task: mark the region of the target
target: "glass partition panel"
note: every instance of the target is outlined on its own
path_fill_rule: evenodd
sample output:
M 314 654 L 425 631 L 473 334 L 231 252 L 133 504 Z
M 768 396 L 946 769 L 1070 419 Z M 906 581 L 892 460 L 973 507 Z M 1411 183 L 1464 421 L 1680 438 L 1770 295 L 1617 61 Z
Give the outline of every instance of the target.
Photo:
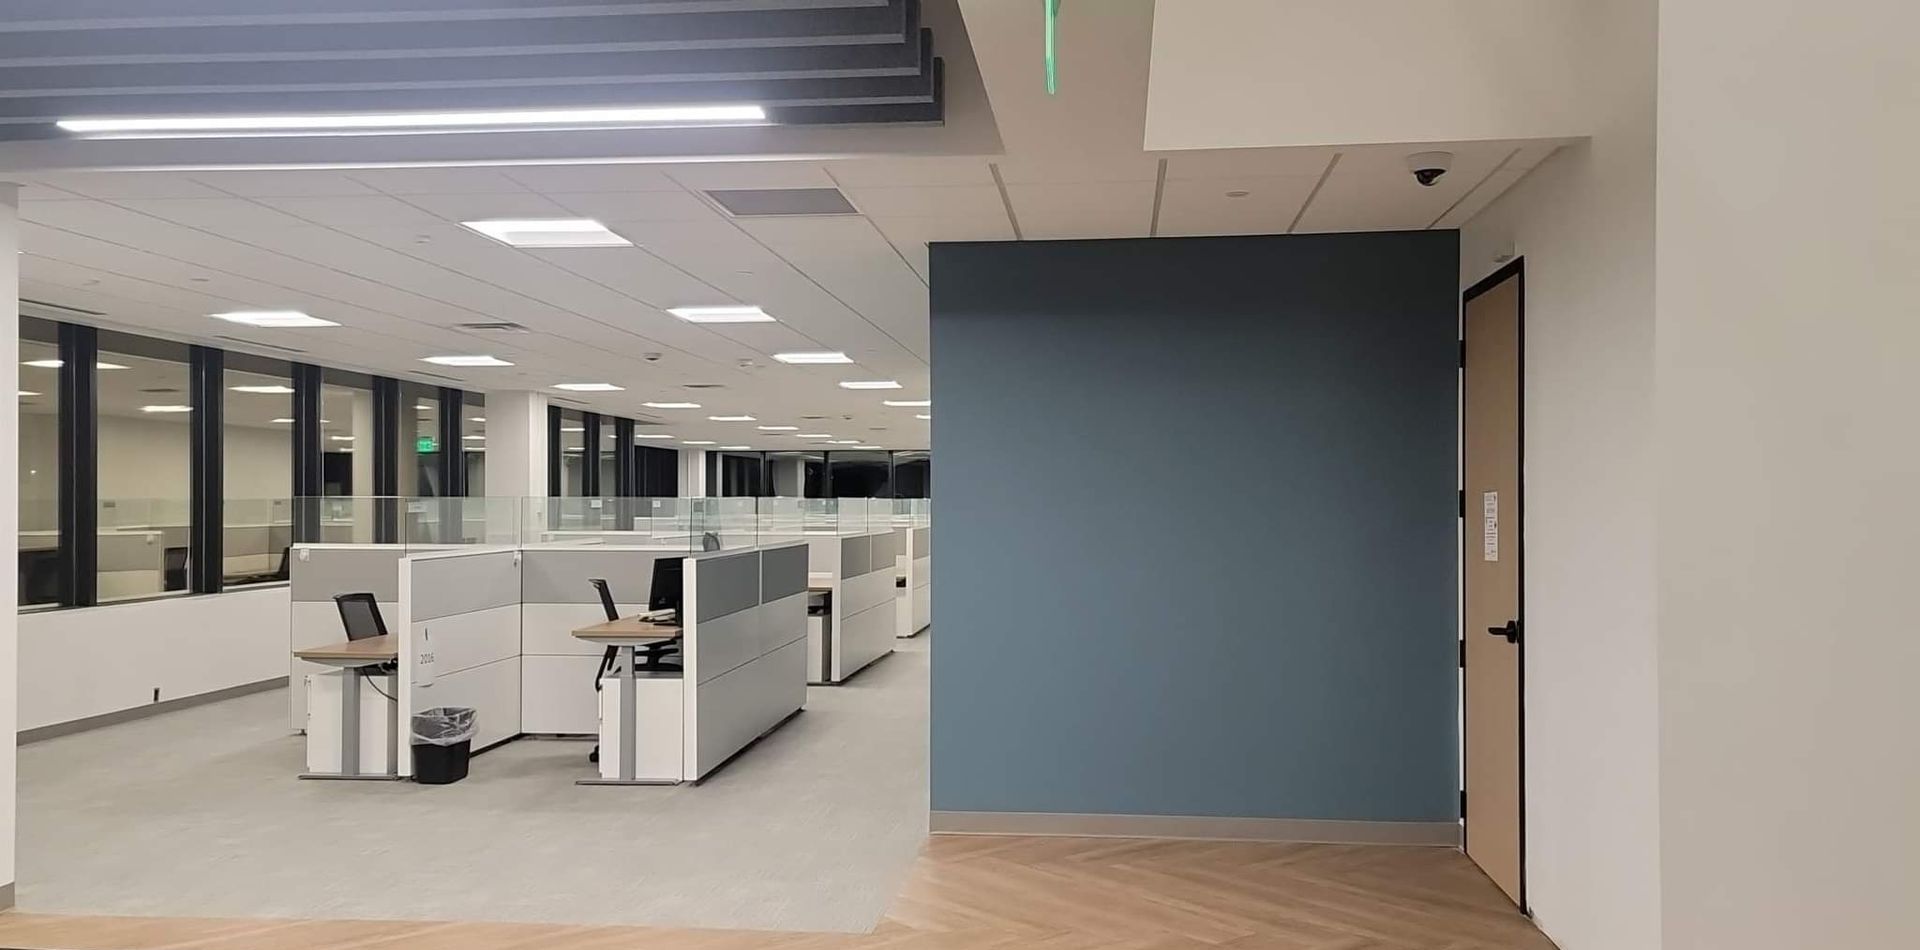
M 405 516 L 403 539 L 410 547 L 432 545 L 517 544 L 521 536 L 520 500 L 515 498 L 455 497 L 416 497 L 403 500 Z
M 61 600 L 59 515 L 60 475 L 58 444 L 58 379 L 60 363 L 57 325 L 25 316 L 20 318 L 19 352 L 21 365 L 18 388 L 18 544 L 19 556 L 18 604 L 22 607 L 58 605 Z
M 222 549 L 224 586 L 228 588 L 287 581 L 290 576 L 290 548 L 293 542 L 293 521 L 294 503 L 291 497 L 237 498 L 230 495 L 223 502 Z
M 802 510 L 803 499 L 795 497 L 767 497 L 757 499 L 759 543 L 764 545 L 802 540 L 805 532 L 805 516 Z
M 191 405 L 188 345 L 101 331 L 97 367 L 98 435 L 97 486 L 99 510 L 98 593 L 101 603 L 188 590 L 189 501 Z
M 484 394 L 468 392 L 463 396 L 465 418 L 461 422 L 463 463 L 466 467 L 465 476 L 466 494 L 471 497 L 486 497 L 486 423 Z
M 579 499 L 584 493 L 585 454 L 584 441 L 585 426 L 582 414 L 578 410 L 563 409 L 560 414 L 560 446 L 557 455 L 561 469 L 560 487 L 562 496 L 572 499 Z
M 828 453 L 831 495 L 842 498 L 882 498 L 891 496 L 891 458 L 889 452 L 870 450 L 839 450 Z
M 401 385 L 400 423 L 396 433 L 399 443 L 395 448 L 399 471 L 397 486 L 400 491 L 415 497 L 439 497 L 447 494 L 443 481 L 442 459 L 457 447 L 440 446 L 440 422 L 441 402 L 438 388 L 404 381 Z
M 758 531 L 757 498 L 702 498 L 692 500 L 692 533 L 698 538 L 693 550 L 704 551 L 731 550 L 752 547 L 758 543 Z

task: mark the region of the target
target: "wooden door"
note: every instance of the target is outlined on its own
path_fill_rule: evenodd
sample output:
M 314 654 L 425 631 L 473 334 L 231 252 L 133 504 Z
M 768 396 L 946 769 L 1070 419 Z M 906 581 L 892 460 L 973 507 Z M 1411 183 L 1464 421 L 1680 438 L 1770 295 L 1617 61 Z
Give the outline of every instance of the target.
M 1463 539 L 1465 852 L 1517 903 L 1524 908 L 1522 521 L 1522 387 L 1524 280 L 1518 260 L 1467 292 L 1464 308 L 1463 385 L 1463 435 L 1465 507 Z

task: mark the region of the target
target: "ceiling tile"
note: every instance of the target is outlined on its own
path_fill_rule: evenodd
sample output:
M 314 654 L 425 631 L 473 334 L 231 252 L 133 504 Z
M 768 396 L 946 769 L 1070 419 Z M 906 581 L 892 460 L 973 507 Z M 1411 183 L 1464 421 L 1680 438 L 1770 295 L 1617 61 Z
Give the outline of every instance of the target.
M 228 195 L 180 175 L 163 173 L 83 173 L 44 178 L 42 182 L 65 191 L 94 198 L 110 200 L 144 198 L 222 198 Z
M 830 188 L 836 184 L 822 166 L 816 163 L 796 162 L 717 162 L 704 164 L 665 166 L 665 173 L 689 190 L 739 189 Z
M 850 188 L 845 192 L 859 211 L 867 216 L 913 217 L 933 217 L 974 214 L 983 208 L 992 209 L 1003 204 L 999 191 L 994 185 L 899 188 Z
M 1208 235 L 1285 233 L 1318 180 L 1318 175 L 1284 177 L 1169 180 L 1163 192 L 1158 234 L 1165 237 Z M 1247 192 L 1241 198 L 1228 197 L 1228 192 Z
M 826 166 L 833 179 L 846 188 L 938 187 L 994 184 L 987 158 L 940 158 L 880 159 L 834 162 Z
M 1071 161 L 1061 160 L 1034 161 L 1028 160 L 1001 160 L 997 162 L 1003 182 L 1009 185 L 1022 184 L 1068 184 L 1130 182 L 1154 182 L 1158 176 L 1158 159 L 1150 156 L 1137 155 Z
M 316 224 L 345 229 L 396 228 L 431 228 L 446 225 L 445 220 L 403 199 L 382 195 L 360 196 L 269 198 L 257 199 L 260 203 Z
M 419 194 L 406 196 L 405 201 L 449 221 L 457 222 L 503 218 L 557 218 L 574 216 L 568 209 L 544 196 L 530 193 L 463 194 Z
M 227 232 L 250 232 L 282 228 L 307 226 L 307 222 L 264 205 L 238 198 L 219 199 L 130 199 L 117 202 L 121 207 L 198 229 Z
M 1145 237 L 1150 227 L 1154 184 L 1151 179 L 1143 182 L 1007 185 L 1023 238 L 1031 239 L 1056 239 L 1110 237 Z
M 503 168 L 501 172 L 531 190 L 544 193 L 679 191 L 682 187 L 664 172 L 664 165 L 637 163 L 597 163 L 547 166 L 516 166 Z
M 357 169 L 346 173 L 354 180 L 392 195 L 473 194 L 527 192 L 527 187 L 496 168 L 457 167 L 453 168 L 413 168 Z
M 700 198 L 681 190 L 669 191 L 552 193 L 546 196 L 572 213 L 609 223 L 616 221 L 678 221 L 719 220 L 721 214 Z
M 337 171 L 313 170 L 256 170 L 248 171 L 194 172 L 190 177 L 203 184 L 240 197 L 313 197 L 378 194 L 376 190 Z
M 1161 153 L 1168 163 L 1168 181 L 1249 177 L 1274 177 L 1321 174 L 1336 150 L 1316 147 L 1310 148 L 1201 150 Z

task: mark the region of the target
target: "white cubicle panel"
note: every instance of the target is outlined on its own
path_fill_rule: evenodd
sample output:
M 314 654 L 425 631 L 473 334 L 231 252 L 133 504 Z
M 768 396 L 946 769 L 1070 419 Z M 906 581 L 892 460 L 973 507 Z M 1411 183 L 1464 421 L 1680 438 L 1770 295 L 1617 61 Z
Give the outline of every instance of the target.
M 400 775 L 412 775 L 409 729 L 412 715 L 421 710 L 443 706 L 461 706 L 475 709 L 478 732 L 471 747 L 476 751 L 521 735 L 521 551 L 516 548 L 482 547 L 411 554 L 398 561 L 398 631 L 400 637 Z
M 806 609 L 809 557 L 806 544 L 790 544 L 688 557 L 685 570 L 684 643 L 684 779 L 696 781 L 803 707 L 806 700 Z
M 898 625 L 894 594 L 895 535 L 891 527 L 877 532 L 808 538 L 810 573 L 830 579 L 832 590 L 831 624 L 832 645 L 829 654 L 827 683 L 840 683 L 894 648 Z
M 292 651 L 328 645 L 347 639 L 332 597 L 342 593 L 373 592 L 383 619 L 393 634 L 399 632 L 395 624 L 398 613 L 397 563 L 406 551 L 398 545 L 302 544 L 293 547 L 290 559 L 289 682 L 290 728 L 296 731 L 305 729 L 307 692 L 303 685 L 308 674 L 329 671 L 331 667 L 290 657 Z
M 98 580 L 98 597 L 105 601 L 158 594 L 164 591 L 164 572 L 165 550 L 170 546 L 167 532 L 159 529 L 149 530 L 117 529 L 100 531 L 97 536 Z M 186 541 L 183 536 L 177 544 L 171 546 L 186 550 Z
M 930 528 L 898 527 L 895 531 L 898 552 L 895 560 L 897 577 L 905 580 L 904 584 L 896 587 L 896 601 L 897 637 L 910 638 L 925 630 L 930 623 L 931 566 L 930 561 Z
M 573 636 L 571 631 L 606 620 L 603 606 L 589 580 L 595 578 L 607 579 L 621 617 L 644 612 L 650 592 L 655 559 L 682 556 L 683 551 L 602 545 L 576 547 L 524 547 L 522 562 L 522 728 L 525 733 L 545 735 L 592 735 L 600 728 L 594 682 L 605 648 Z

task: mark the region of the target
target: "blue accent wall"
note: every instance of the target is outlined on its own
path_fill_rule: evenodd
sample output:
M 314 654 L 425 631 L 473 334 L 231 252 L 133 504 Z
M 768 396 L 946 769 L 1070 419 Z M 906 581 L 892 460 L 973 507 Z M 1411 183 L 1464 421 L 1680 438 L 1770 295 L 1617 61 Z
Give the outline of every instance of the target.
M 934 604 L 931 803 L 934 810 L 1439 821 L 1457 816 L 1456 504 L 1457 236 L 1453 231 L 1371 234 L 935 245 L 932 249 L 933 449 L 942 467 L 933 538 L 939 595 Z

